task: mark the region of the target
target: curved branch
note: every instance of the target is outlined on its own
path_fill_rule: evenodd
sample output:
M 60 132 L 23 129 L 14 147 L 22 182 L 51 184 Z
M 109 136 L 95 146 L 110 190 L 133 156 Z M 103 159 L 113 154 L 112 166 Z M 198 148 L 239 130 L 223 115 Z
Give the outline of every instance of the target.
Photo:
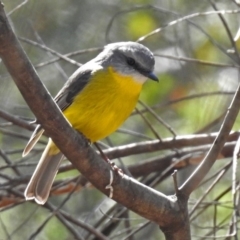
M 219 131 L 219 133 L 216 137 L 210 149 L 205 158 L 195 171 L 192 174 L 185 182 L 180 188 L 180 190 L 184 195 L 189 196 L 196 188 L 211 168 L 217 159 L 218 154 L 220 153 L 227 139 L 239 112 L 240 104 L 240 84 L 237 89 L 234 97 L 229 107 L 222 125 Z

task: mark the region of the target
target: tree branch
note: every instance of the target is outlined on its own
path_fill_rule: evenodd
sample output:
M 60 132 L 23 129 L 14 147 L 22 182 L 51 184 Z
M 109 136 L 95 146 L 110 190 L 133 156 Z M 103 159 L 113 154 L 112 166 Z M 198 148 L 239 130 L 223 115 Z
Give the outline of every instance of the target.
M 205 158 L 195 171 L 192 174 L 180 188 L 180 190 L 184 195 L 188 196 L 194 191 L 201 181 L 206 175 L 213 165 L 217 159 L 218 154 L 219 154 L 223 147 L 227 139 L 239 112 L 240 102 L 240 85 L 239 85 L 236 92 L 231 104 L 230 105 L 226 114 L 225 118 L 218 134 L 211 147 L 211 148 Z
M 166 138 L 161 141 L 157 140 L 147 141 L 143 141 L 138 143 L 134 143 L 126 145 L 111 148 L 107 148 L 109 149 L 103 151 L 108 157 L 109 159 L 113 159 L 119 157 L 123 157 L 138 154 L 151 152 L 163 150 L 167 150 L 177 148 L 177 149 L 185 147 L 191 147 L 203 145 L 212 144 L 216 137 L 217 137 L 218 133 L 207 133 L 205 134 L 198 134 L 190 135 L 178 136 L 175 138 Z M 227 137 L 226 141 L 230 142 L 233 141 L 237 141 L 239 134 L 239 132 L 235 131 L 237 132 L 231 132 Z

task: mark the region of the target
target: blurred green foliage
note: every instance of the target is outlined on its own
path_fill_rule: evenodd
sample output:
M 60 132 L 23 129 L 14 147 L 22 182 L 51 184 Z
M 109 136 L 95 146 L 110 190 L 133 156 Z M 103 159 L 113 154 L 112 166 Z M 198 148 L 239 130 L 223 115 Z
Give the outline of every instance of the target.
M 157 28 L 157 24 L 154 20 L 151 12 L 142 11 L 138 11 L 138 12 L 133 13 L 127 17 L 127 31 L 130 38 L 131 39 L 136 39 L 142 36 L 147 34 Z

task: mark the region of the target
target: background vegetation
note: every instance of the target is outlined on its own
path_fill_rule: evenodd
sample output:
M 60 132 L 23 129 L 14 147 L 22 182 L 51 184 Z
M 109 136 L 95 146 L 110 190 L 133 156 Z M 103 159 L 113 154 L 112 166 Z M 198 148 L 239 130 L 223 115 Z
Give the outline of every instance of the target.
M 109 42 L 124 41 L 139 41 L 147 46 L 154 52 L 156 60 L 155 71 L 161 81 L 157 84 L 149 81 L 145 85 L 137 109 L 118 131 L 102 142 L 105 148 L 142 142 L 148 140 L 172 138 L 184 135 L 202 133 L 210 133 L 217 132 L 239 82 L 239 56 L 237 52 L 240 44 L 237 34 L 239 30 L 239 15 L 237 1 L 197 1 L 175 0 L 170 1 L 152 0 L 131 1 L 123 0 L 105 1 L 67 0 L 37 1 L 31 0 L 27 1 L 5 0 L 5 11 L 9 13 L 14 29 L 29 58 L 36 68 L 38 74 L 53 96 L 57 93 L 67 79 L 78 66 L 92 58 Z M 45 137 L 28 157 L 22 158 L 21 153 L 31 133 L 32 126 L 26 123 L 34 118 L 3 64 L 0 63 L 1 96 L 0 109 L 0 238 L 5 239 L 72 239 L 78 235 L 85 239 L 98 239 L 92 230 L 97 229 L 111 239 L 162 239 L 163 236 L 157 225 L 129 211 L 102 194 L 83 178 L 79 178 L 79 172 L 71 168 L 70 164 L 66 159 L 56 182 L 62 186 L 50 198 L 47 205 L 39 206 L 31 202 L 25 202 L 22 194 L 47 141 Z M 216 237 L 223 239 L 240 236 L 238 229 L 239 172 L 232 169 L 232 159 L 236 138 L 227 144 L 213 168 L 199 187 L 191 196 L 189 207 L 191 218 L 192 239 L 204 239 Z M 146 184 L 166 194 L 175 194 L 174 186 L 171 174 L 177 168 L 179 185 L 185 180 L 205 155 L 210 143 L 206 141 L 187 145 L 183 147 L 172 145 L 167 149 L 130 155 L 114 161 L 124 169 L 129 169 L 134 177 Z M 15 124 L 6 117 L 6 113 L 25 121 L 26 127 Z M 215 10 L 230 10 L 221 19 Z M 236 176 L 235 191 L 232 191 L 232 176 Z M 235 123 L 233 130 L 239 130 L 239 118 Z M 163 161 L 169 164 L 162 166 Z M 85 227 L 92 225 L 93 229 Z

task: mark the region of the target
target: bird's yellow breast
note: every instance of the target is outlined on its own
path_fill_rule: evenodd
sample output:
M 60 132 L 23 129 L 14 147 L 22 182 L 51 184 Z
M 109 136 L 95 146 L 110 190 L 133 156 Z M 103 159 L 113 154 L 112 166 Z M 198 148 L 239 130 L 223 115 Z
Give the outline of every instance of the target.
M 79 94 L 75 97 L 73 102 L 63 113 L 75 129 L 81 132 L 92 142 L 99 140 L 107 136 L 116 130 L 127 118 L 133 110 L 137 102 L 142 86 L 143 85 L 132 78 L 133 77 L 121 75 L 113 70 L 113 68 L 109 68 L 104 70 L 99 71 L 94 74 L 89 82 Z

